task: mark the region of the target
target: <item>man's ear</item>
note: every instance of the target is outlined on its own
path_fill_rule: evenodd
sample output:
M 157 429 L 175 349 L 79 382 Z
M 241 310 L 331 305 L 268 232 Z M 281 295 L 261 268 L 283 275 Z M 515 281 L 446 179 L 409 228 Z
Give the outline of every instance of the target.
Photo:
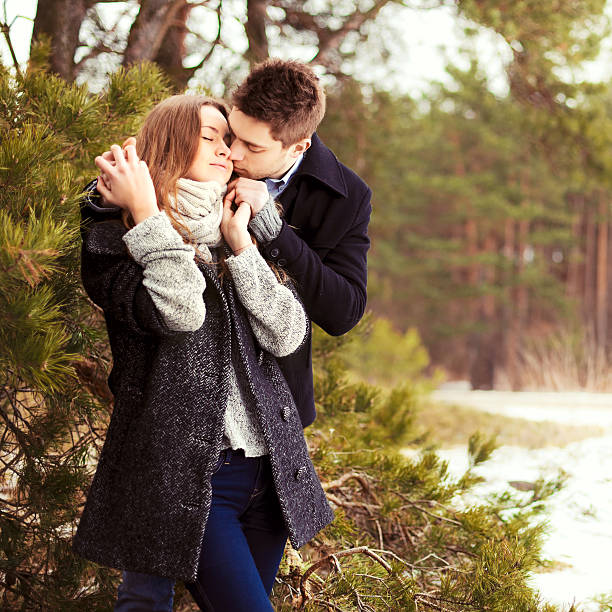
M 311 138 L 305 138 L 292 145 L 291 157 L 297 158 L 297 157 L 305 152 L 311 145 Z

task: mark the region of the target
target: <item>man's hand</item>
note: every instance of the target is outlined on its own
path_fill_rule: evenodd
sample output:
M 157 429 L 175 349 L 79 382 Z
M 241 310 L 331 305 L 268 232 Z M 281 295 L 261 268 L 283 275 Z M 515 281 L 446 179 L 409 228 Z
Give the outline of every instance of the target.
M 244 203 L 248 203 L 251 209 L 251 218 L 263 209 L 268 200 L 269 196 L 265 182 L 240 177 L 228 183 L 228 196 L 233 192 L 232 198 L 237 207 Z
M 134 145 L 129 144 L 124 151 L 117 145 L 112 145 L 111 152 L 113 154 L 114 164 L 101 156 L 95 157 L 95 162 L 105 178 L 98 183 L 98 190 L 107 202 L 129 210 L 136 224 L 158 212 L 156 193 L 148 168 L 145 162 L 139 159 Z

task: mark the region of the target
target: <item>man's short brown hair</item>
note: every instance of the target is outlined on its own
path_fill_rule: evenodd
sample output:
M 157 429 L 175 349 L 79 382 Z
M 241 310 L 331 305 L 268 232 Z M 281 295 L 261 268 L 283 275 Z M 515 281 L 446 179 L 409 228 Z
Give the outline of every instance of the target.
M 284 148 L 304 138 L 309 138 L 315 131 L 325 114 L 325 95 L 317 77 L 309 66 L 297 61 L 285 61 L 273 58 L 256 65 L 245 80 L 233 93 L 232 102 L 238 110 L 255 119 L 269 124 L 272 137 L 282 142 Z

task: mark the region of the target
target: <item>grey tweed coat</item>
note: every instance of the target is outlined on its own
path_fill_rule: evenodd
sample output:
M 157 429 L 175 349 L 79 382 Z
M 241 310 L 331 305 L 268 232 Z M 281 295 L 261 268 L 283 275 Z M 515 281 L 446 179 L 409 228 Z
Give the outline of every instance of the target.
M 221 447 L 231 359 L 253 402 L 269 451 L 274 483 L 292 546 L 297 550 L 335 518 L 309 455 L 296 405 L 274 357 L 257 346 L 245 312 L 229 281 L 219 281 L 215 271 L 203 264 L 198 264 L 207 281 L 205 290 L 206 318 L 201 328 L 193 332 L 170 331 L 142 283 L 143 268 L 130 257 L 122 238 L 127 229 L 117 220 L 98 222 L 83 231 L 82 280 L 89 297 L 103 309 L 113 356 L 113 366 L 108 382 L 115 399 L 113 412 L 96 471 L 72 545 L 75 552 L 88 559 L 111 567 L 165 576 L 190 582 L 195 581 L 203 534 L 211 504 L 211 475 Z

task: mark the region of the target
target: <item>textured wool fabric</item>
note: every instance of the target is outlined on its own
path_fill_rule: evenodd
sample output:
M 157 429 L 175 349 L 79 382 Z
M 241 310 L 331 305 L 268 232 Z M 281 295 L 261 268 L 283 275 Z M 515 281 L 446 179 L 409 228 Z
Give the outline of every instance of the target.
M 277 238 L 282 228 L 282 221 L 277 209 L 273 198 L 269 197 L 265 206 L 253 217 L 249 223 L 249 228 L 259 243 L 265 244 Z
M 261 347 L 277 357 L 283 357 L 295 351 L 302 342 L 307 330 L 306 317 L 302 305 L 289 288 L 281 284 L 259 252 L 255 245 L 251 245 L 237 256 L 231 256 L 226 259 L 240 301 L 246 309 L 254 333 Z
M 307 330 L 307 322 L 303 307 L 288 287 L 281 285 L 255 246 L 251 245 L 237 256 L 231 256 L 226 259 L 240 302 L 246 309 L 249 322 L 260 347 L 277 357 L 285 356 L 295 351 L 304 340 Z M 243 396 L 233 370 L 225 417 L 225 434 L 228 443 L 222 447 L 243 448 L 246 456 L 260 456 L 268 452 L 251 403 Z
M 160 211 L 137 224 L 124 234 L 122 238 L 134 260 L 143 267 L 143 283 L 160 313 L 171 331 L 194 331 L 202 326 L 205 316 L 205 305 L 202 297 L 205 287 L 205 280 L 194 260 L 195 251 L 193 247 L 185 243 L 164 212 Z
M 220 228 L 223 212 L 223 197 L 226 193 L 227 187 L 215 181 L 196 181 L 180 177 L 177 181 L 177 195 L 175 204 L 185 224 L 189 229 L 191 236 L 180 228 L 179 232 L 189 240 L 194 240 L 205 261 L 212 261 L 209 247 L 222 245 L 222 236 Z
M 256 457 L 268 454 L 268 450 L 253 406 L 241 389 L 234 368 L 230 368 L 229 378 L 228 396 L 224 416 L 224 436 L 220 448 L 244 449 L 246 457 Z
M 90 560 L 116 568 L 160 575 L 191 582 L 196 579 L 201 543 L 212 499 L 211 475 L 221 447 L 232 363 L 241 388 L 249 398 L 269 452 L 275 488 L 293 548 L 300 548 L 335 518 L 311 461 L 296 404 L 273 355 L 258 345 L 249 325 L 248 314 L 229 279 L 220 282 L 213 267 L 198 263 L 206 282 L 204 297 L 207 311 L 203 325 L 193 332 L 176 332 L 169 328 L 144 284 L 143 267 L 131 258 L 122 238 L 127 231 L 119 220 L 99 222 L 83 229 L 81 272 L 86 293 L 104 311 L 114 364 L 108 382 L 116 400 L 102 451 L 73 543 L 73 550 Z
M 206 315 L 203 295 L 205 280 L 192 257 L 194 248 L 181 246 L 182 240 L 164 213 L 161 212 L 146 219 L 127 232 L 122 238 L 135 259 L 143 266 L 144 283 L 157 307 L 170 329 L 176 331 L 193 331 L 200 327 Z M 227 258 L 228 265 L 242 303 L 247 309 L 254 333 L 261 346 L 277 357 L 284 356 L 294 351 L 303 341 L 307 327 L 304 309 L 288 287 L 281 285 L 254 245 L 237 255 Z M 232 369 L 225 418 L 225 430 L 226 442 L 223 447 L 244 448 L 246 456 L 253 457 L 268 454 L 260 427 Z M 193 216 L 189 223 L 199 220 Z

